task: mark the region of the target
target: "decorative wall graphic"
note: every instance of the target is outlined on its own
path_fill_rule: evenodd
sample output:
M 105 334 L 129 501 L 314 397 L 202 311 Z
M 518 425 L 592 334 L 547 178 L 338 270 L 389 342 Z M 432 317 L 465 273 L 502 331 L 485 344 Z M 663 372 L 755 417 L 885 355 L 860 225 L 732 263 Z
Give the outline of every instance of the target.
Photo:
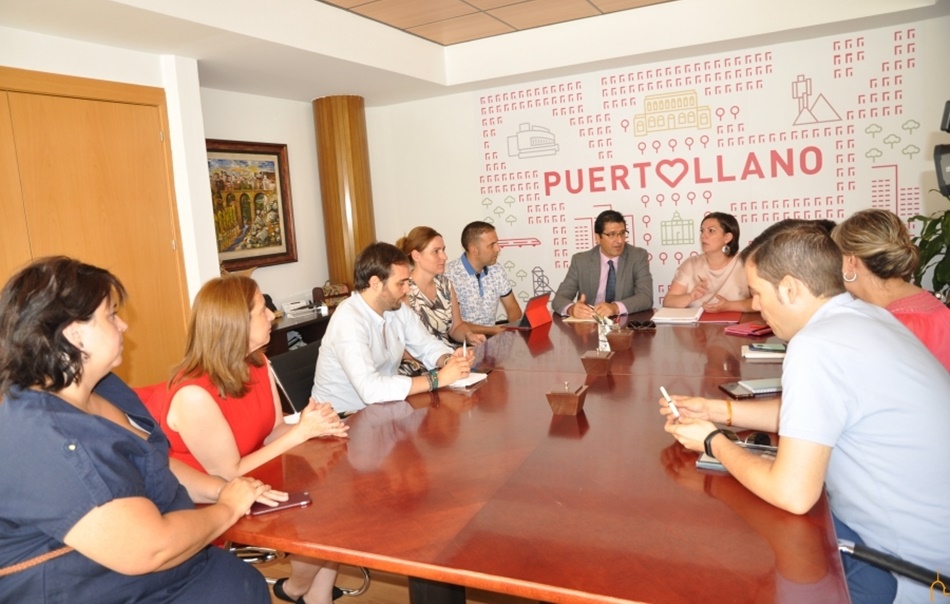
M 519 127 L 518 133 L 508 137 L 508 156 L 521 159 L 548 156 L 557 154 L 559 147 L 556 142 L 556 137 L 549 129 L 523 122 Z
M 635 114 L 633 118 L 633 130 L 635 135 L 642 136 L 655 132 L 682 129 L 707 129 L 711 127 L 711 112 L 709 106 L 699 106 L 697 91 L 692 90 L 680 92 L 650 95 L 645 98 L 645 111 L 641 114 Z M 676 142 L 671 139 L 670 144 L 675 151 Z
M 681 218 L 679 211 L 674 211 L 672 218 L 661 222 L 661 241 L 664 246 L 675 246 L 691 244 L 695 244 L 697 239 L 696 236 L 699 227 L 692 218 Z
M 907 92 L 923 89 L 921 59 L 941 54 L 920 52 L 925 44 L 941 44 L 942 40 L 922 40 L 913 24 L 613 70 L 486 91 L 475 96 L 481 128 L 481 169 L 476 193 L 487 217 L 496 226 L 510 274 L 539 274 L 556 290 L 574 253 L 594 247 L 593 217 L 608 207 L 626 215 L 630 242 L 650 253 L 657 307 L 680 262 L 698 252 L 698 229 L 704 215 L 719 210 L 737 216 L 743 246 L 768 225 L 788 217 L 839 220 L 864 207 L 886 208 L 907 219 L 920 211 L 920 174 L 931 169 L 924 152 L 929 132 L 920 95 Z M 512 279 L 521 300 L 539 293 L 537 279 Z

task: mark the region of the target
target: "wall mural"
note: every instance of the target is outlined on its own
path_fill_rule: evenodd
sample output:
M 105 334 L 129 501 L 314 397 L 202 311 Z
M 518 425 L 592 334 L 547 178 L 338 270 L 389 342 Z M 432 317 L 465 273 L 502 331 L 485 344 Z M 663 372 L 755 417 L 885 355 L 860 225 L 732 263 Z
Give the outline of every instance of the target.
M 933 167 L 925 150 L 927 135 L 936 129 L 940 116 L 922 114 L 923 73 L 939 73 L 918 64 L 922 29 L 909 25 L 595 73 L 479 92 L 476 96 L 481 147 L 478 191 L 481 207 L 472 217 L 494 223 L 503 249 L 500 258 L 521 301 L 557 287 L 567 270 L 571 255 L 594 246 L 593 220 L 600 211 L 613 208 L 627 217 L 630 243 L 649 250 L 655 289 L 655 306 L 659 306 L 679 263 L 699 252 L 698 228 L 705 213 L 727 211 L 739 220 L 743 246 L 770 224 L 785 218 L 840 220 L 865 207 L 886 208 L 907 219 L 920 212 L 921 202 L 920 173 Z

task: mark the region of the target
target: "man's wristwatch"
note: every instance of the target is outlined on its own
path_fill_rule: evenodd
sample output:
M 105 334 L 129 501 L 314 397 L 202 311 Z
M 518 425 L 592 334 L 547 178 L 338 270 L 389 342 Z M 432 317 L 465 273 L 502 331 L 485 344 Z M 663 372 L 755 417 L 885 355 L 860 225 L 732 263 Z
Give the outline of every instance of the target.
M 712 451 L 712 440 L 719 434 L 724 434 L 724 431 L 721 429 L 717 429 L 710 432 L 706 437 L 704 441 L 704 446 L 705 454 L 713 458 L 716 458 Z

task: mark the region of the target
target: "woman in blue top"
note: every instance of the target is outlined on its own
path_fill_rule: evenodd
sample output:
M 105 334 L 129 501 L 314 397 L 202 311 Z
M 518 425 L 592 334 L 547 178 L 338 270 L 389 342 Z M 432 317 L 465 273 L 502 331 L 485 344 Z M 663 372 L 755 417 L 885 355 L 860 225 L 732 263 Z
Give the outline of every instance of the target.
M 176 462 L 170 467 L 166 438 L 132 390 L 110 371 L 121 363 L 123 334 L 127 326 L 115 311 L 126 295 L 122 284 L 107 271 L 62 256 L 35 261 L 13 277 L 0 292 L 0 455 L 0 479 L 0 602 L 239 602 L 267 604 L 271 601 L 262 575 L 227 552 L 209 545 L 259 500 L 273 502 L 287 497 L 258 481 L 241 477 L 229 482 L 196 471 Z M 196 511 L 192 500 L 212 504 Z

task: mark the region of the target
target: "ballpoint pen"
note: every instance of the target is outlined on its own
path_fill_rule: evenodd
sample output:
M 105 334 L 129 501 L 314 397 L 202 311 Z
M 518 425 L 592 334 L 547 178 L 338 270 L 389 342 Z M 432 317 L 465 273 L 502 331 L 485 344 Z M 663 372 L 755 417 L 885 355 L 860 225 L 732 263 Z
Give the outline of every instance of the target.
M 662 395 L 666 401 L 675 419 L 679 420 L 681 416 L 679 411 L 674 402 L 666 391 L 665 387 L 661 386 L 660 391 Z
M 605 325 L 609 325 L 609 320 L 605 317 L 603 317 L 596 313 L 595 309 L 591 304 L 586 304 L 587 307 L 591 309 L 594 313 L 594 318 L 596 322 Z

